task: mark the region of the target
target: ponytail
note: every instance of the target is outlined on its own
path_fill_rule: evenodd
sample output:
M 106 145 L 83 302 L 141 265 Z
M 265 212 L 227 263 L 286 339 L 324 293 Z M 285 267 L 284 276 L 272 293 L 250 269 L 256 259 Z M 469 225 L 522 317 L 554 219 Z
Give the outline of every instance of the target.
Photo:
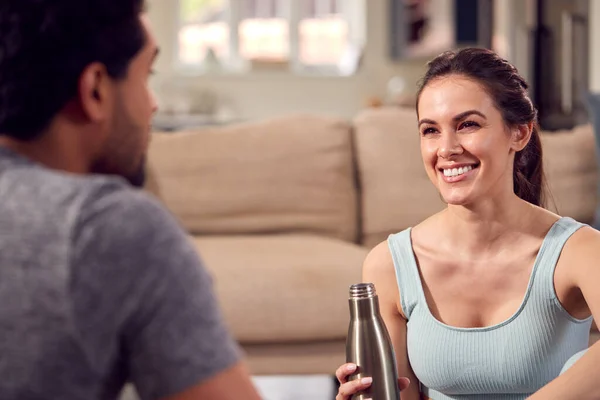
M 515 156 L 513 173 L 514 187 L 514 191 L 517 196 L 526 201 L 537 206 L 543 207 L 545 202 L 543 190 L 545 184 L 544 179 L 542 159 L 542 147 L 538 127 L 534 125 L 530 140 L 523 150 L 517 152 Z

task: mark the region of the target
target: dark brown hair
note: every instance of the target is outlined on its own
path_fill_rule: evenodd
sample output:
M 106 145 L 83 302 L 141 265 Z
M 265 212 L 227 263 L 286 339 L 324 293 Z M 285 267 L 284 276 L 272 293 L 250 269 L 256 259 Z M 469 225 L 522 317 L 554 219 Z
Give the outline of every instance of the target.
M 139 17 L 144 7 L 144 0 L 1 0 L 0 4 L 0 134 L 19 140 L 32 140 L 40 136 L 55 116 L 76 94 L 81 73 L 90 63 L 97 62 L 103 63 L 109 76 L 115 80 L 126 79 L 130 63 L 146 43 L 147 37 Z
M 528 85 L 520 75 L 515 67 L 492 51 L 487 49 L 479 48 L 468 48 L 457 51 L 452 51 L 443 53 L 428 63 L 428 69 L 419 86 L 417 98 L 417 106 L 422 91 L 431 80 L 450 75 L 461 75 L 480 83 L 491 97 L 502 116 L 507 126 L 512 127 L 525 124 L 533 123 L 533 130 L 530 140 L 524 149 L 515 154 L 513 177 L 514 183 L 514 192 L 522 199 L 537 206 L 544 206 L 545 196 L 545 181 L 542 162 L 542 150 L 537 119 L 537 111 L 527 93 Z

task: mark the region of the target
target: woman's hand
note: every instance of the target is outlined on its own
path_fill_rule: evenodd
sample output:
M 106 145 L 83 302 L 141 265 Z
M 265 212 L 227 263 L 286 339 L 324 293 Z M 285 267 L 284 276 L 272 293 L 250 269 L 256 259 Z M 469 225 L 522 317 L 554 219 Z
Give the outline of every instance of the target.
M 340 383 L 340 386 L 335 400 L 350 400 L 352 395 L 357 393 L 367 388 L 372 384 L 372 377 L 364 377 L 359 380 L 357 379 L 348 381 L 347 377 L 354 373 L 357 367 L 356 364 L 348 363 L 343 365 L 336 370 L 336 377 Z M 402 377 L 398 379 L 398 386 L 401 391 L 407 388 L 410 382 L 408 378 Z

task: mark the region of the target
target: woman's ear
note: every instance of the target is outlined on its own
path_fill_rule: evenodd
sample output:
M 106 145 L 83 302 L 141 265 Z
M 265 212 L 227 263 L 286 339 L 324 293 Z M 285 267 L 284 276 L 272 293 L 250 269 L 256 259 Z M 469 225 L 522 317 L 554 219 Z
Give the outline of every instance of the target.
M 517 125 L 513 128 L 511 130 L 512 146 L 511 144 L 512 149 L 516 152 L 523 150 L 528 143 L 530 139 L 533 132 L 534 126 L 534 122 L 528 122 L 530 123 Z

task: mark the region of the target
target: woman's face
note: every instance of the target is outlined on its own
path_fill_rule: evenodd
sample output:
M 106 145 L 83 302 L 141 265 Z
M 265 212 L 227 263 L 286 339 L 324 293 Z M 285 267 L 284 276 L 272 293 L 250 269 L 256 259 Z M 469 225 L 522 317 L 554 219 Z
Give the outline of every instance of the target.
M 418 104 L 419 128 L 421 139 L 421 153 L 428 176 L 437 188 L 446 203 L 453 205 L 468 205 L 487 198 L 503 197 L 506 191 L 513 192 L 513 166 L 515 150 L 520 150 L 524 127 L 510 130 L 506 125 L 493 100 L 478 82 L 459 75 L 451 75 L 431 80 L 422 92 Z

